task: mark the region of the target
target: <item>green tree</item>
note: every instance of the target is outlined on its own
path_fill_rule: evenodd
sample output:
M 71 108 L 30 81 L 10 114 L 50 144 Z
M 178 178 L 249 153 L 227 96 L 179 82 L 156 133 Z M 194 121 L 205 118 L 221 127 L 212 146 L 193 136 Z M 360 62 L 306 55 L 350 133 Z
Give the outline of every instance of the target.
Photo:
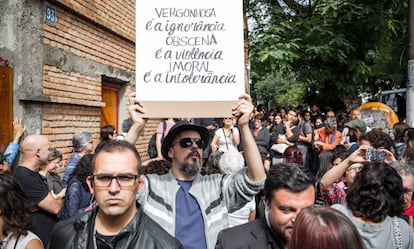
M 406 82 L 406 34 L 407 2 L 399 0 L 389 1 L 327 0 L 311 1 L 287 0 L 271 1 L 249 0 L 246 10 L 249 21 L 249 35 L 251 74 L 253 85 L 253 95 L 257 98 L 266 98 L 284 105 L 293 105 L 299 102 L 311 103 L 315 101 L 323 105 L 337 106 L 346 98 L 354 98 L 361 92 L 375 93 L 379 90 L 403 86 Z

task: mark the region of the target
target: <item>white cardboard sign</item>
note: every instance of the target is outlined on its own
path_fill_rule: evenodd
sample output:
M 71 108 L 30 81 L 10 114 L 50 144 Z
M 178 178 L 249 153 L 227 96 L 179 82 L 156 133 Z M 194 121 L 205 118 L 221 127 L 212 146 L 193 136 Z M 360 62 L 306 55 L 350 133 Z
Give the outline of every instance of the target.
M 243 17 L 242 1 L 238 0 L 142 0 L 136 0 L 136 81 L 137 97 L 144 102 L 148 117 L 216 117 L 229 116 L 232 107 L 237 101 L 240 94 L 246 92 L 245 83 Z

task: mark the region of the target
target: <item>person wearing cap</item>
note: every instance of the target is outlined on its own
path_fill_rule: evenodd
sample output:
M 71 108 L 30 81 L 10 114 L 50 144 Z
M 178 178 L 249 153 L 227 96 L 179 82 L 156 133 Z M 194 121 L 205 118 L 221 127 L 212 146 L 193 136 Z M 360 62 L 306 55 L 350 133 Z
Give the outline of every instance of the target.
M 359 141 L 360 136 L 364 134 L 366 132 L 367 128 L 365 122 L 361 120 L 357 119 L 356 119 L 346 123 L 345 124 L 344 126 L 348 128 L 348 132 L 347 134 L 356 138 L 356 141 Z M 357 142 L 353 142 L 349 143 L 345 143 L 344 145 L 348 150 L 348 151 L 352 153 L 354 151 L 358 149 L 359 145 Z
M 172 166 L 168 174 L 162 175 L 146 175 L 144 188 L 137 194 L 137 200 L 141 205 L 145 213 L 158 223 L 169 233 L 179 240 L 186 249 L 213 249 L 216 243 L 218 233 L 223 229 L 228 227 L 228 214 L 243 207 L 249 201 L 264 187 L 265 173 L 260 154 L 249 128 L 249 121 L 254 110 L 251 98 L 248 94 L 243 94 L 240 101 L 232 108 L 232 115 L 237 118 L 238 125 L 244 146 L 244 150 L 247 166 L 235 174 L 231 175 L 222 174 L 200 175 L 203 151 L 209 144 L 209 132 L 205 127 L 193 125 L 185 121 L 177 122 L 171 129 L 163 141 L 161 152 L 164 158 L 172 162 Z M 143 129 L 146 121 L 139 115 L 146 112 L 143 104 L 135 98 L 131 98 L 132 104 L 129 109 L 138 135 Z
M 349 128 L 344 125 L 344 129 L 342 131 L 342 135 L 340 143 L 341 144 L 343 145 L 348 144 L 352 142 L 357 142 L 356 138 L 349 134 Z M 362 114 L 360 109 L 353 109 L 350 114 L 349 117 L 349 121 L 358 120 L 362 120 Z

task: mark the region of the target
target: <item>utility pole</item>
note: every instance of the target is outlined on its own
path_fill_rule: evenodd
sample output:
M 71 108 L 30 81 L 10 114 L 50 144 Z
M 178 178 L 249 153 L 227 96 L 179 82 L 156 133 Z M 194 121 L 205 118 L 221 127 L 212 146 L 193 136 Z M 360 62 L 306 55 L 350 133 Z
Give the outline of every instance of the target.
M 409 7 L 407 30 L 408 28 L 408 80 L 407 84 L 406 105 L 406 113 L 407 123 L 410 127 L 414 127 L 414 0 L 409 0 L 408 9 Z

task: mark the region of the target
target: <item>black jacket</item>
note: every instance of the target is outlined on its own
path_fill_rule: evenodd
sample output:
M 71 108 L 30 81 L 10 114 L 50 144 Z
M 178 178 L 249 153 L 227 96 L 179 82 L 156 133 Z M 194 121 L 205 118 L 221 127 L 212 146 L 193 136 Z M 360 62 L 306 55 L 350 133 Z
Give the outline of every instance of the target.
M 218 249 L 281 249 L 283 248 L 273 236 L 270 231 L 268 227 L 264 216 L 259 218 L 252 222 L 230 228 L 225 229 L 220 232 L 218 236 L 217 242 L 215 248 Z
M 179 241 L 170 235 L 149 217 L 142 212 L 141 208 L 138 208 L 138 212 L 133 219 L 119 234 L 125 234 L 116 245 L 116 248 L 129 249 L 141 248 L 150 249 L 181 249 L 183 248 Z M 53 229 L 51 235 L 51 239 L 48 246 L 49 249 L 96 249 L 95 232 L 95 219 L 98 207 L 93 210 L 63 221 L 56 224 Z

